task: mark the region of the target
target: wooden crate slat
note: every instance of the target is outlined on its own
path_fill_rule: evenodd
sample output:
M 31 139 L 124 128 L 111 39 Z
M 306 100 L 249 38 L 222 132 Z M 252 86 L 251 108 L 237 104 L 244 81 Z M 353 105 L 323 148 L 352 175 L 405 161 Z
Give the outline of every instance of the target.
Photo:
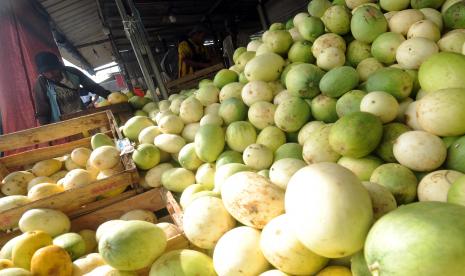
M 155 188 L 146 192 L 127 199 L 115 204 L 106 207 L 86 215 L 81 216 L 73 221 L 72 231 L 79 231 L 83 229 L 96 229 L 95 227 L 109 220 L 117 219 L 123 215 L 127 211 L 135 209 L 143 209 L 151 211 L 156 211 L 165 208 L 166 204 L 164 200 L 160 189 Z
M 175 224 L 182 230 L 183 228 L 183 216 L 182 218 L 183 213 L 181 208 L 173 196 L 172 193 L 165 189 L 162 189 L 162 192 L 163 200 L 168 203 L 167 205 L 167 209 Z
M 138 191 L 134 190 L 129 190 L 117 196 L 108 198 L 101 199 L 97 201 L 86 204 L 82 206 L 78 209 L 72 211 L 68 213 L 69 218 L 74 218 L 88 214 L 115 203 L 120 202 L 118 201 L 124 200 L 136 195 Z
M 132 178 L 135 176 L 130 172 L 123 172 L 110 177 L 94 182 L 86 186 L 65 191 L 61 193 L 42 199 L 34 201 L 26 205 L 0 212 L 0 230 L 6 230 L 14 228 L 22 215 L 22 214 L 28 210 L 36 208 L 51 208 L 60 210 L 67 213 L 77 209 L 84 204 L 86 204 L 94 201 L 97 196 L 120 187 L 138 182 Z
M 203 69 L 197 71 L 192 74 L 186 76 L 169 82 L 167 83 L 167 87 L 170 88 L 178 85 L 198 78 L 210 73 L 218 71 L 224 68 L 223 64 L 217 64 L 210 67 Z
M 127 101 L 126 103 L 122 103 L 101 107 L 86 110 L 70 114 L 62 115 L 61 118 L 63 120 L 68 120 L 74 118 L 83 116 L 100 112 L 108 110 L 109 111 L 120 118 L 123 122 L 123 123 L 127 121 L 132 115 L 133 111 L 132 107 Z
M 10 173 L 6 166 L 4 164 L 0 163 L 0 181 L 2 180 Z
M 138 195 L 135 195 L 128 192 L 112 199 L 112 203 L 100 209 L 96 209 L 97 206 L 88 205 L 82 209 L 87 209 L 86 214 L 80 214 L 77 212 L 72 212 L 67 215 L 71 218 L 72 231 L 77 232 L 84 229 L 96 230 L 101 224 L 109 220 L 117 219 L 123 214 L 128 211 L 136 209 L 144 209 L 152 211 L 156 211 L 165 208 L 169 208 L 171 203 L 163 201 L 163 191 L 159 187 Z M 179 227 L 174 227 L 166 230 L 165 233 L 167 236 L 167 246 L 165 252 L 178 249 L 192 248 L 192 246 Z M 21 234 L 20 230 L 16 230 L 8 233 L 0 233 L 0 247 L 13 238 Z M 159 219 L 159 222 L 168 222 L 173 223 L 173 219 L 170 215 Z M 79 215 L 76 217 L 72 216 Z
M 32 146 L 64 138 L 97 128 L 107 124 L 108 120 L 108 115 L 104 112 L 89 115 L 65 121 L 56 123 L 34 128 L 0 136 L 0 151 L 8 151 Z
M 63 144 L 31 150 L 12 155 L 7 156 L 0 159 L 0 162 L 8 168 L 12 168 L 22 166 L 26 163 L 32 164 L 40 161 L 54 158 L 62 156 L 70 153 L 74 149 L 80 147 L 89 147 L 91 138 L 90 137 L 82 139 Z

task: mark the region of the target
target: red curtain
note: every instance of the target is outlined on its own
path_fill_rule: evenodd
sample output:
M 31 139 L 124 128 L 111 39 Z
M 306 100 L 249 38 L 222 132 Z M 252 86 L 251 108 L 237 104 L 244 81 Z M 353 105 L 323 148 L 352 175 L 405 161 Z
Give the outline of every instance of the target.
M 37 126 L 33 102 L 33 87 L 38 75 L 35 66 L 34 58 L 37 53 L 41 51 L 50 51 L 55 53 L 60 56 L 52 35 L 46 16 L 40 13 L 36 5 L 35 0 L 0 0 L 0 110 L 3 123 L 3 131 L 5 134 Z

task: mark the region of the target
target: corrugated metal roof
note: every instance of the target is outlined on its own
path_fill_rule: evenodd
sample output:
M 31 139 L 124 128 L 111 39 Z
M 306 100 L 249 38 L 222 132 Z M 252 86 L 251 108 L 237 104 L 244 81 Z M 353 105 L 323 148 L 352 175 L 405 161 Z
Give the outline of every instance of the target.
M 103 25 L 99 16 L 96 0 L 37 0 L 45 9 L 56 24 L 57 29 L 66 36 L 69 41 L 73 44 L 87 61 L 95 68 L 113 61 L 111 45 L 108 41 L 108 36 L 103 33 Z M 60 51 L 63 57 L 72 63 L 78 66 L 82 66 L 79 61 L 64 49 L 62 47 Z M 86 46 L 94 42 L 101 42 L 98 44 Z M 85 47 L 79 47 L 83 44 Z

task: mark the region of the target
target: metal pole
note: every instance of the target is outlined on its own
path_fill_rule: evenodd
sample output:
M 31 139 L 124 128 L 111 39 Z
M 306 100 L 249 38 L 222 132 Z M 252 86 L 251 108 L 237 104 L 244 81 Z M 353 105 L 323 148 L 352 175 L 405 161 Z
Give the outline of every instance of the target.
M 267 16 L 266 11 L 263 5 L 262 1 L 259 1 L 259 4 L 257 5 L 257 9 L 260 20 L 263 30 L 267 30 L 269 27 L 269 21 Z
M 135 7 L 132 0 L 127 0 L 134 15 L 136 20 L 136 24 L 138 25 L 139 37 L 141 41 L 141 46 L 145 48 L 148 58 L 154 74 L 155 75 L 155 79 L 158 85 L 158 87 L 164 99 L 168 99 L 168 95 L 166 86 L 161 74 L 161 69 L 159 63 L 156 62 L 151 50 L 149 44 L 147 40 L 145 29 L 142 23 L 139 13 Z M 155 95 L 155 90 L 151 92 Z
M 111 44 L 112 48 L 112 50 L 116 59 L 116 61 L 120 66 L 120 71 L 124 78 L 124 81 L 128 90 L 133 90 L 133 87 L 131 82 L 130 79 L 127 68 L 116 44 L 110 28 L 108 28 L 109 30 L 108 38 Z M 104 27 L 107 27 L 107 25 L 104 17 L 100 0 L 96 0 L 97 10 L 98 8 L 98 13 Z
M 134 29 L 136 28 L 135 23 L 130 16 L 128 16 L 125 8 L 123 4 L 122 0 L 115 0 L 118 10 L 122 18 L 125 32 L 130 42 L 139 65 L 147 85 L 147 86 L 152 93 L 154 100 L 159 101 L 159 99 L 155 92 L 155 85 L 151 76 L 145 63 L 144 57 L 140 51 L 142 47 L 138 43 L 137 38 L 135 35 L 137 31 Z

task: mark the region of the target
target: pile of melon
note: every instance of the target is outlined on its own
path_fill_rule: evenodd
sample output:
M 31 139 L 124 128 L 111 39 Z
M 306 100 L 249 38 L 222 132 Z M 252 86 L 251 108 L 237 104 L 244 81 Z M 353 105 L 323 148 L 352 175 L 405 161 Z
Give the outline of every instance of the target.
M 286 23 L 275 23 L 258 39 L 234 51 L 234 66 L 217 72 L 213 80 L 203 79 L 195 89 L 183 91 L 157 103 L 145 97 L 132 96 L 129 101 L 138 111 L 121 128 L 124 135 L 136 145 L 132 157 L 139 170 L 143 188 L 163 187 L 177 194 L 184 212 L 183 229 L 187 239 L 198 249 L 163 252 L 165 241 L 158 228 L 145 223 L 113 221 L 106 224 L 110 230 L 97 233 L 100 256 L 110 269 L 119 270 L 110 274 L 102 270 L 90 275 L 128 275 L 141 268 L 150 269 L 150 275 L 218 275 L 222 276 L 345 275 L 465 275 L 465 109 L 465 1 L 461 0 L 312 0 L 308 6 L 308 12 L 299 13 Z
M 308 13 L 300 13 L 286 23 L 275 23 L 258 39 L 234 51 L 234 66 L 218 72 L 213 80 L 203 79 L 195 89 L 182 91 L 160 102 L 147 104 L 121 128 L 125 136 L 138 145 L 133 157 L 141 173 L 143 187 L 164 187 L 180 195 L 180 203 L 184 210 L 184 229 L 186 237 L 196 246 L 209 252 L 217 275 L 351 275 L 461 275 L 465 273 L 464 235 L 465 219 L 465 141 L 465 1 L 355 0 L 340 1 L 314 0 L 309 2 Z M 176 275 L 193 275 L 180 260 L 171 270 L 184 272 Z
M 164 253 L 167 243 L 167 237 L 179 231 L 172 223 L 157 223 L 157 219 L 153 213 L 145 210 L 132 210 L 122 215 L 119 220 L 111 220 L 97 227 L 97 231 L 86 229 L 76 232 L 70 232 L 72 225 L 68 217 L 62 212 L 50 209 L 32 209 L 23 214 L 19 223 L 19 229 L 23 232 L 6 243 L 0 251 L 0 275 L 28 276 L 32 275 L 42 276 L 61 275 L 83 276 L 138 275 L 135 271 L 149 267 L 159 257 Z M 193 254 L 188 250 L 178 250 L 179 254 Z M 193 252 L 194 260 L 203 254 Z
M 42 199 L 71 189 L 83 187 L 95 181 L 107 178 L 125 170 L 120 158 L 120 153 L 112 139 L 104 134 L 97 134 L 92 137 L 91 142 L 92 149 L 81 147 L 75 149 L 69 154 L 62 157 L 40 161 L 32 165 L 24 171 L 15 171 L 9 174 L 2 180 L 0 188 L 3 195 L 0 199 L 0 211 L 3 211 L 24 205 L 36 200 Z M 127 188 L 124 186 L 101 195 L 103 198 L 114 196 L 123 192 Z

